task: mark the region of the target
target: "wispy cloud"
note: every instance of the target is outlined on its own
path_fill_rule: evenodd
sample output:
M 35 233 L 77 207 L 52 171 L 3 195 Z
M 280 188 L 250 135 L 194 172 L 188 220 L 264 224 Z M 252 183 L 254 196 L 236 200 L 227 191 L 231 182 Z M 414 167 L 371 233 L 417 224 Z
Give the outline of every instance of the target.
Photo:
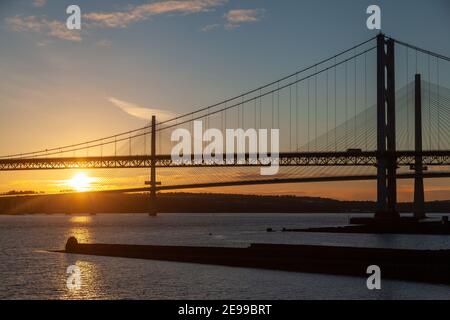
M 259 8 L 257 9 L 236 9 L 230 10 L 222 16 L 227 21 L 222 27 L 226 30 L 233 30 L 240 27 L 243 23 L 252 23 L 260 21 L 264 18 L 266 11 L 267 10 Z M 208 32 L 216 29 L 222 26 L 222 24 L 210 24 L 212 25 L 207 25 L 201 29 L 201 31 Z
M 152 115 L 155 115 L 159 121 L 164 121 L 176 117 L 176 114 L 172 112 L 159 109 L 146 108 L 133 103 L 121 100 L 114 97 L 109 97 L 108 100 L 109 101 L 116 106 L 126 113 L 137 118 L 147 120 L 151 120 Z
M 6 18 L 6 23 L 12 30 L 21 32 L 25 31 L 29 31 L 39 33 L 43 33 L 50 37 L 78 42 L 81 41 L 81 36 L 79 32 L 75 30 L 71 30 L 67 29 L 64 23 L 56 20 L 50 21 L 44 18 L 38 18 L 35 16 L 24 16 L 17 15 L 15 16 Z
M 184 15 L 212 11 L 228 2 L 228 0 L 159 0 L 159 1 L 133 6 L 127 6 L 126 9 L 108 12 L 91 12 L 83 15 L 83 26 L 89 29 L 97 27 L 106 28 L 124 28 L 134 23 L 151 19 L 153 17 L 163 15 Z M 6 23 L 11 30 L 22 32 L 33 32 L 42 34 L 49 38 L 67 40 L 77 42 L 83 41 L 79 30 L 70 30 L 66 28 L 65 21 L 53 20 L 47 20 L 46 16 L 38 17 L 33 15 L 29 16 L 16 15 L 16 16 L 6 18 Z M 206 32 L 222 27 L 227 30 L 235 29 L 246 23 L 250 23 L 259 21 L 263 19 L 266 11 L 265 9 L 233 9 L 222 15 L 226 22 L 222 24 L 218 23 L 205 26 L 200 30 Z M 100 46 L 107 47 L 111 45 L 111 41 L 107 40 L 101 40 L 94 44 Z M 33 4 L 40 7 L 46 5 L 46 0 L 34 0 Z M 37 46 L 44 46 L 51 42 L 47 39 L 39 42 Z
M 6 18 L 6 22 L 11 29 L 15 31 L 29 31 L 38 32 L 42 31 L 43 27 L 42 23 L 34 16 L 31 16 L 23 17 L 19 15 L 15 15 L 17 16 Z
M 46 5 L 47 0 L 34 0 L 33 3 L 34 6 L 37 7 L 42 7 Z
M 161 1 L 134 6 L 127 6 L 127 8 L 121 11 L 103 12 L 93 12 L 82 15 L 86 22 L 83 21 L 83 26 L 92 29 L 93 27 L 116 28 L 123 28 L 132 23 L 147 20 L 154 16 L 169 14 L 190 14 L 210 11 L 224 4 L 229 0 L 159 0 Z M 82 40 L 80 32 L 76 30 L 70 30 L 66 28 L 65 21 L 60 21 L 56 20 L 50 21 L 43 17 L 17 15 L 15 16 L 6 18 L 6 23 L 12 30 L 20 32 L 32 32 L 44 34 L 48 37 L 78 42 Z M 46 0 L 34 0 L 33 5 L 40 7 L 46 5 Z M 109 46 L 111 42 L 100 42 L 95 45 L 105 46 Z
M 261 21 L 264 17 L 266 10 L 264 9 L 235 9 L 227 12 L 223 17 L 227 20 L 227 24 L 225 25 L 226 29 L 234 29 L 238 27 L 244 23 L 251 23 Z
M 144 4 L 128 8 L 128 10 L 111 12 L 94 12 L 85 14 L 84 18 L 97 26 L 108 28 L 123 28 L 128 26 L 129 24 L 150 19 L 153 16 L 168 14 L 189 14 L 209 11 L 227 2 L 229 0 L 168 0 Z
M 75 30 L 71 30 L 67 29 L 66 24 L 59 21 L 49 21 L 51 22 L 47 22 L 49 29 L 48 35 L 54 37 L 61 39 L 63 39 L 73 41 L 81 41 L 81 38 L 80 33 Z
M 202 28 L 201 27 L 201 31 L 202 31 L 206 32 L 211 31 L 220 27 L 221 27 L 221 24 L 209 24 L 211 25 L 207 25 Z

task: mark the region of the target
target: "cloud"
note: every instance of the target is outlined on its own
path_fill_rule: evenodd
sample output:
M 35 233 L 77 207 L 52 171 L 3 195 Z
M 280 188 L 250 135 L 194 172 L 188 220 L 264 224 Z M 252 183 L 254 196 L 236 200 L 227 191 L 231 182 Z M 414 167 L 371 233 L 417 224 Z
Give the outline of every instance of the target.
M 34 6 L 37 7 L 42 7 L 46 5 L 47 0 L 34 0 L 33 3 Z
M 234 9 L 236 10 L 231 10 L 227 12 L 224 16 L 228 23 L 225 26 L 226 29 L 234 29 L 238 27 L 244 23 L 249 23 L 261 21 L 264 17 L 266 10 L 264 9 Z
M 31 16 L 23 17 L 17 15 L 13 17 L 6 18 L 6 22 L 11 29 L 15 31 L 31 31 L 38 32 L 42 31 L 42 27 L 43 27 L 42 23 L 38 21 L 38 20 L 35 16 Z
M 211 31 L 220 27 L 222 25 L 218 24 L 210 24 L 212 25 L 207 25 L 202 28 L 201 31 L 206 32 Z
M 82 15 L 86 21 L 83 25 L 88 28 L 98 27 L 111 28 L 122 28 L 127 27 L 131 23 L 148 20 L 153 16 L 168 14 L 190 14 L 210 11 L 219 6 L 225 4 L 228 0 L 161 0 L 157 2 L 148 3 L 136 6 L 128 6 L 126 10 L 122 11 L 106 12 L 93 12 Z M 20 32 L 30 32 L 43 33 L 50 37 L 55 38 L 78 42 L 82 40 L 81 36 L 79 31 L 67 29 L 64 22 L 55 20 L 49 21 L 45 17 L 27 16 L 16 15 L 16 16 L 6 18 L 6 22 L 10 29 Z M 46 4 L 46 0 L 34 0 L 33 4 L 36 6 L 42 6 Z M 110 46 L 110 42 L 97 43 L 97 45 Z
M 25 17 L 18 15 L 6 18 L 6 23 L 11 29 L 15 31 L 22 32 L 29 31 L 39 33 L 44 33 L 48 36 L 55 38 L 72 41 L 78 42 L 82 40 L 79 32 L 75 30 L 69 30 L 63 22 L 55 20 L 51 21 L 47 20 L 44 18 L 39 19 L 35 16 L 27 16 Z
M 126 11 L 104 12 L 94 12 L 85 14 L 84 18 L 89 21 L 94 25 L 106 28 L 123 28 L 128 26 L 129 24 L 150 19 L 153 16 L 168 14 L 190 14 L 209 11 L 227 2 L 229 0 L 168 0 L 144 4 L 128 8 Z
M 92 12 L 82 15 L 85 21 L 83 25 L 89 29 L 97 27 L 108 28 L 124 28 L 133 23 L 147 20 L 154 16 L 170 14 L 184 15 L 211 11 L 228 2 L 228 0 L 160 0 L 156 2 L 147 3 L 135 6 L 127 6 L 123 11 L 101 12 Z M 15 16 L 6 18 L 6 23 L 10 29 L 19 32 L 32 32 L 44 34 L 48 37 L 53 38 L 77 42 L 83 41 L 80 31 L 67 29 L 63 21 L 54 20 L 50 21 L 43 17 L 15 15 Z M 242 24 L 256 22 L 263 19 L 266 11 L 265 9 L 232 9 L 222 16 L 227 21 L 222 27 L 226 30 L 232 30 L 238 28 Z M 218 23 L 204 26 L 200 31 L 207 32 L 221 27 L 222 25 Z M 111 46 L 110 40 L 100 40 L 94 44 L 100 47 L 107 47 Z M 34 6 L 45 6 L 46 0 L 33 0 Z M 38 46 L 44 46 L 51 42 L 46 40 L 38 42 Z
M 79 32 L 72 30 L 67 29 L 66 25 L 63 23 L 59 21 L 52 21 L 47 23 L 50 30 L 48 33 L 49 36 L 55 37 L 61 39 L 73 41 L 80 41 L 82 40 Z
M 151 120 L 152 115 L 156 116 L 158 121 L 163 121 L 168 120 L 177 116 L 176 114 L 171 112 L 158 109 L 152 109 L 143 107 L 130 102 L 123 101 L 114 97 L 109 97 L 108 100 L 109 101 L 116 106 L 126 113 L 137 118 L 147 120 Z
M 264 17 L 266 10 L 264 9 L 233 9 L 235 10 L 230 10 L 225 14 L 223 16 L 227 22 L 223 26 L 224 30 L 233 30 L 240 27 L 243 23 L 251 23 L 261 21 Z M 207 32 L 218 28 L 223 25 L 219 24 L 210 24 L 212 25 L 207 25 L 200 30 L 202 31 Z

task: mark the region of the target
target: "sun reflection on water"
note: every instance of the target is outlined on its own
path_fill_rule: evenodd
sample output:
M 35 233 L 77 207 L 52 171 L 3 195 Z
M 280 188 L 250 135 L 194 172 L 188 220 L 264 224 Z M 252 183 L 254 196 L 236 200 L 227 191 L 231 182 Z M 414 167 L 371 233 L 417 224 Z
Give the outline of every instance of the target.
M 61 293 L 59 298 L 64 300 L 83 299 L 99 299 L 106 298 L 107 295 L 104 289 L 102 289 L 102 278 L 99 266 L 92 262 L 80 260 L 71 256 L 66 260 L 67 266 L 75 265 L 79 268 L 80 274 L 80 288 L 71 288 L 66 285 L 67 278 L 71 275 L 65 272 L 64 277 L 60 280 L 64 288 Z
M 93 220 L 91 216 L 86 216 L 82 215 L 84 216 L 74 216 L 70 217 L 69 221 L 71 226 L 67 233 L 67 239 L 72 236 L 73 236 L 81 243 L 87 243 L 91 241 L 92 239 L 90 230 L 91 228 L 92 220 Z
M 92 222 L 92 218 L 89 216 L 74 216 L 70 218 L 70 223 L 88 224 Z
M 86 261 L 82 256 L 71 254 L 65 254 L 64 265 L 64 273 L 61 274 L 60 283 L 61 290 L 60 299 L 92 299 L 105 298 L 107 293 L 102 288 L 102 278 L 99 266 L 91 261 Z M 69 218 L 70 226 L 67 230 L 67 238 L 74 236 L 81 243 L 89 243 L 93 242 L 92 232 L 91 231 L 93 219 L 91 216 L 80 216 L 73 216 Z M 71 288 L 66 285 L 66 282 L 70 274 L 66 272 L 67 267 L 72 265 L 78 266 L 80 273 L 80 288 Z

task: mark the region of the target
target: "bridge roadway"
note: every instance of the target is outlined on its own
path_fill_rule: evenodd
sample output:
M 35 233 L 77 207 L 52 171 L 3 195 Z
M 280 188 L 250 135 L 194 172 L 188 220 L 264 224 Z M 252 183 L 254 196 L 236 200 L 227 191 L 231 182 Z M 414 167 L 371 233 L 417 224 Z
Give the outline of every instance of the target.
M 108 169 L 141 168 L 150 168 L 152 163 L 152 156 L 142 155 L 137 156 L 69 157 L 41 158 L 20 158 L 0 159 L 0 171 L 35 170 L 76 169 Z M 377 161 L 378 152 L 356 152 L 348 151 L 346 152 L 310 152 L 280 153 L 279 157 L 280 165 L 285 167 L 294 166 L 375 166 Z M 416 156 L 422 156 L 424 166 L 446 166 L 450 165 L 450 150 L 443 151 L 425 151 L 421 153 L 417 153 L 413 151 L 399 151 L 395 153 L 398 166 L 414 166 Z M 180 163 L 172 161 L 171 155 L 157 155 L 155 160 L 157 168 L 172 167 L 170 168 L 209 167 L 258 167 L 264 164 L 264 160 L 255 162 L 250 159 L 248 154 L 246 154 L 242 163 L 226 164 L 215 164 L 207 161 L 203 161 L 199 164 L 192 163 Z M 235 160 L 238 155 L 234 154 Z

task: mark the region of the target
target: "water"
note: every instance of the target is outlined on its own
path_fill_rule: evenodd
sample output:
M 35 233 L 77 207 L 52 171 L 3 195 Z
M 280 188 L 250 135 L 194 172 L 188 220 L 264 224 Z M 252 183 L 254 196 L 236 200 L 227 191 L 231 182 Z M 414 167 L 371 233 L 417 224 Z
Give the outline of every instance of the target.
M 450 249 L 450 236 L 409 235 L 374 235 L 283 233 L 267 233 L 265 228 L 270 227 L 279 230 L 284 227 L 293 228 L 344 225 L 349 221 L 347 215 L 269 214 L 162 214 L 157 217 L 131 214 L 125 215 L 70 216 L 58 215 L 0 216 L 0 299 L 450 299 L 450 286 L 386 280 L 382 280 L 382 291 L 369 291 L 363 278 L 274 271 L 146 260 L 48 253 L 48 249 L 62 249 L 68 237 L 74 235 L 82 242 L 177 245 L 228 246 L 244 247 L 251 243 L 277 243 L 322 244 L 382 247 L 436 249 Z M 75 263 L 81 270 L 81 290 L 69 290 L 66 285 L 66 268 Z

